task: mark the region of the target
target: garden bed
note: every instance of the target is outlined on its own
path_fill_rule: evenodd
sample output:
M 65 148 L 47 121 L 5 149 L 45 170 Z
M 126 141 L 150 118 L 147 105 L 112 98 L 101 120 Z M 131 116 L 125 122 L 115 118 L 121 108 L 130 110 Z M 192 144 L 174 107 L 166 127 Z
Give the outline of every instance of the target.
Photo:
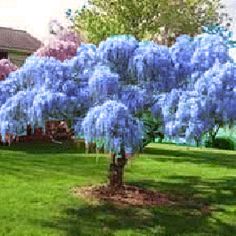
M 124 185 L 121 189 L 112 189 L 106 185 L 94 185 L 96 186 L 76 187 L 73 189 L 73 193 L 77 196 L 87 199 L 97 201 L 107 201 L 115 204 L 122 205 L 136 206 L 140 207 L 145 206 L 153 206 L 170 205 L 174 203 L 167 195 L 157 192 L 137 187 L 137 186 Z

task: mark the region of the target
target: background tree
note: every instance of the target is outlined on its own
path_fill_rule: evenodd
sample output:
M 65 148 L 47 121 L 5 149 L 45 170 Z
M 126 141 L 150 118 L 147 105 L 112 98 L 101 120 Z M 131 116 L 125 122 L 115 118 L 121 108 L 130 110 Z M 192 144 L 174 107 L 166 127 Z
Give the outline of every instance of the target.
M 11 72 L 17 70 L 17 66 L 15 65 L 7 59 L 1 59 L 0 62 L 0 80 L 4 80 Z
M 49 30 L 51 34 L 48 40 L 44 42 L 42 46 L 34 53 L 35 55 L 43 57 L 47 56 L 50 57 L 50 56 L 62 61 L 69 59 L 75 56 L 77 48 L 80 46 L 82 39 L 81 34 L 75 32 L 73 29 L 62 26 L 58 21 L 54 20 L 52 21 L 51 21 L 49 26 Z
M 89 0 L 87 5 L 86 5 L 80 10 L 76 11 L 74 15 L 71 10 L 67 10 L 67 15 L 73 22 L 76 30 L 85 32 L 89 41 L 96 44 L 109 36 L 116 34 L 132 34 L 138 39 L 155 39 L 158 43 L 165 44 L 171 44 L 178 35 L 185 34 L 194 35 L 201 32 L 201 27 L 213 23 L 221 23 L 223 18 L 225 18 L 225 13 L 218 11 L 223 8 L 220 0 L 170 0 L 172 1 L 160 0 L 156 1 L 150 0 L 145 0 L 141 1 L 137 0 Z

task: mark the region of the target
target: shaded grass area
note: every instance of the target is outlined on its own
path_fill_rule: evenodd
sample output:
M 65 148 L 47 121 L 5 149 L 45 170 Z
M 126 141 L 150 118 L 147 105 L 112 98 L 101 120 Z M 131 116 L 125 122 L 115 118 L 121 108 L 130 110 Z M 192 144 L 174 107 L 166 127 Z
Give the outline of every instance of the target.
M 145 153 L 130 162 L 126 169 L 126 183 L 135 185 L 166 193 L 176 200 L 178 204 L 172 206 L 143 208 L 127 207 L 119 207 L 108 203 L 90 204 L 85 200 L 74 197 L 71 193 L 72 187 L 101 183 L 106 181 L 109 159 L 108 155 L 84 154 L 76 146 L 66 143 L 62 145 L 54 144 L 47 145 L 38 143 L 34 144 L 27 144 L 8 147 L 0 147 L 0 235 L 26 236 L 31 235 L 65 235 L 69 236 L 110 235 L 174 235 L 236 235 L 236 152 L 201 148 L 191 148 L 172 145 L 151 144 L 145 149 Z

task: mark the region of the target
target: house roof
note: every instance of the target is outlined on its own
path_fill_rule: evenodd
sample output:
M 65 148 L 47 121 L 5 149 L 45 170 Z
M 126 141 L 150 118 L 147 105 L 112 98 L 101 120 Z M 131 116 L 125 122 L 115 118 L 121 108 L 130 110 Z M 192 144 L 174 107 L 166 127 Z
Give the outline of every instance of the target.
M 13 49 L 31 52 L 31 53 L 35 51 L 41 46 L 41 42 L 39 40 L 32 36 L 30 34 L 23 30 L 13 29 L 12 28 L 0 27 L 0 49 L 6 48 L 9 49 Z

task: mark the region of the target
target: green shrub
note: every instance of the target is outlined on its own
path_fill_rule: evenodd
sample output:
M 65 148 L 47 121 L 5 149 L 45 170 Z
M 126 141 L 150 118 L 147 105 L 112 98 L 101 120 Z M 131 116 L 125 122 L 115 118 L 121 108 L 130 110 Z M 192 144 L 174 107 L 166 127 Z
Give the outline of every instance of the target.
M 212 142 L 211 141 L 207 139 L 207 141 L 206 139 L 204 143 L 205 147 L 210 148 L 208 147 L 213 147 Z
M 213 144 L 214 149 L 215 148 L 229 150 L 234 150 L 234 142 L 231 138 L 227 137 L 218 137 L 220 138 L 216 138 Z

